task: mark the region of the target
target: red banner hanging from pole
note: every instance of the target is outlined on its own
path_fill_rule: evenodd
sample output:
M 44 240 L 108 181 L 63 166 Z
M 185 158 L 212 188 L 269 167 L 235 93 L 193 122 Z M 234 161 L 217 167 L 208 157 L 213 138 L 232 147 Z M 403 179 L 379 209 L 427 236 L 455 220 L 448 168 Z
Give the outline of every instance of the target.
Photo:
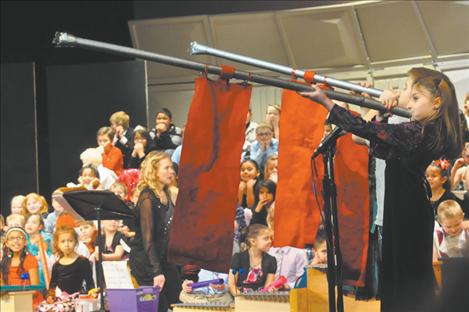
M 175 263 L 199 265 L 205 269 L 220 272 L 228 272 L 231 261 L 234 232 L 235 212 L 240 175 L 240 162 L 242 147 L 244 140 L 245 123 L 250 101 L 252 87 L 244 84 L 229 83 L 225 80 L 212 81 L 204 77 L 196 79 L 195 93 L 191 105 L 185 131 L 179 173 L 179 184 L 180 188 L 172 225 L 170 230 L 169 259 Z
M 279 178 L 277 190 L 275 209 L 275 229 L 274 246 L 292 246 L 300 248 L 304 248 L 306 244 L 312 244 L 321 221 L 320 212 L 324 204 L 322 189 L 322 182 L 324 171 L 322 156 L 318 156 L 315 161 L 318 176 L 315 178 L 317 201 L 314 195 L 312 179 L 311 158 L 313 152 L 318 146 L 323 136 L 327 111 L 322 106 L 302 97 L 293 91 L 284 90 L 282 97 L 282 110 L 280 122 L 279 161 Z M 368 159 L 368 149 L 353 142 L 350 133 L 343 137 L 338 139 L 334 163 L 336 180 L 340 242 L 343 259 L 343 277 L 346 284 L 362 286 L 365 278 L 368 244 L 369 220 Z
M 275 229 L 274 246 L 292 246 L 304 249 L 305 244 L 313 244 L 320 221 L 320 210 L 314 197 L 311 166 L 311 155 L 320 142 L 324 131 L 324 121 L 328 112 L 321 105 L 317 105 L 293 91 L 284 90 L 282 96 L 282 112 L 280 117 L 279 164 L 279 174 L 275 207 L 275 218 L 274 225 Z M 322 208 L 322 182 L 323 166 L 321 159 L 316 159 L 316 165 L 321 178 L 316 183 L 319 200 Z

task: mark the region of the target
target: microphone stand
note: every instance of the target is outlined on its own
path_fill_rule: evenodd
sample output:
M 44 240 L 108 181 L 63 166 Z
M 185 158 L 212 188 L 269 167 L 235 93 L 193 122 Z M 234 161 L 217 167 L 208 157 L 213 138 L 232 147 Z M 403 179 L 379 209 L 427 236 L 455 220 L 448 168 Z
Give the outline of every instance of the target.
M 324 167 L 323 189 L 325 222 L 328 264 L 327 272 L 329 304 L 329 312 L 344 312 L 342 281 L 342 256 L 340 248 L 337 207 L 337 197 L 336 187 L 334 179 L 334 157 L 336 150 L 336 140 L 346 132 L 337 126 L 330 134 L 325 137 L 314 153 L 312 159 L 321 154 L 323 155 Z M 335 286 L 337 286 L 337 299 L 335 295 Z

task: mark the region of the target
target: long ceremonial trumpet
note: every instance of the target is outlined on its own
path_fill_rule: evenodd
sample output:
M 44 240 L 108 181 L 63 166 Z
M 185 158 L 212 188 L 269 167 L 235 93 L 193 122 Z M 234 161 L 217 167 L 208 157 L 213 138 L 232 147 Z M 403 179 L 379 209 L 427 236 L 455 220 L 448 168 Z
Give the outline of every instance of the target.
M 67 33 L 56 32 L 53 43 L 56 47 L 79 47 L 91 50 L 115 54 L 132 58 L 136 58 L 203 72 L 218 75 L 224 75 L 222 68 L 217 66 L 205 64 L 163 55 L 141 50 L 113 44 L 81 38 L 75 36 Z M 237 70 L 229 76 L 240 80 L 249 81 L 295 91 L 313 91 L 310 86 L 290 81 L 257 75 Z M 324 90 L 329 98 L 377 110 L 381 112 L 387 112 L 386 108 L 378 101 L 360 96 L 352 95 L 329 90 Z M 403 117 L 410 118 L 411 114 L 408 110 L 397 107 L 391 110 L 392 113 Z
M 250 57 L 245 56 L 209 47 L 198 43 L 194 41 L 190 43 L 190 51 L 191 55 L 210 55 L 219 57 L 245 64 L 261 68 L 288 75 L 293 75 L 298 78 L 304 78 L 306 72 L 298 69 L 294 69 L 286 66 L 276 64 Z M 359 85 L 336 79 L 319 75 L 315 73 L 312 77 L 314 81 L 324 83 L 329 85 L 361 93 L 367 93 L 372 96 L 379 97 L 383 92 L 382 90 L 371 88 L 363 87 Z

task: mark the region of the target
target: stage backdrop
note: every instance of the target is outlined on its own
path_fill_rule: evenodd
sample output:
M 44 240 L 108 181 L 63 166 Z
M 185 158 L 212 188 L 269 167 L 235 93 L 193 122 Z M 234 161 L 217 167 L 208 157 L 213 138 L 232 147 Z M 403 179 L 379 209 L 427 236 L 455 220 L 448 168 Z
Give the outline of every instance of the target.
M 0 100 L 1 111 L 1 209 L 4 216 L 8 215 L 10 211 L 10 200 L 12 196 L 19 194 L 25 194 L 38 191 L 37 137 L 36 132 L 36 103 L 35 98 L 34 63 L 17 63 L 15 64 L 1 64 L 1 102 Z
M 102 126 L 109 126 L 109 118 L 112 113 L 122 110 L 130 114 L 130 126 L 147 125 L 146 113 L 147 109 L 146 86 L 144 62 L 140 61 L 129 61 L 100 64 L 85 64 L 61 66 L 52 66 L 47 68 L 47 88 L 50 180 L 51 190 L 61 186 L 71 181 L 76 182 L 81 164 L 79 156 L 87 147 L 97 147 L 96 132 Z

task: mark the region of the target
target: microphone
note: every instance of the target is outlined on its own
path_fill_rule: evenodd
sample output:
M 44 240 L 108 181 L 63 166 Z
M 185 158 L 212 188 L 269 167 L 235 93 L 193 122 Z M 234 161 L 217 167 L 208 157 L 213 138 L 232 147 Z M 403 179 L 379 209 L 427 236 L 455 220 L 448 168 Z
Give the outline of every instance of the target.
M 347 133 L 346 131 L 339 127 L 336 127 L 335 129 L 331 131 L 331 133 L 326 136 L 321 142 L 317 148 L 314 152 L 312 158 L 315 158 L 320 154 L 334 141 Z

